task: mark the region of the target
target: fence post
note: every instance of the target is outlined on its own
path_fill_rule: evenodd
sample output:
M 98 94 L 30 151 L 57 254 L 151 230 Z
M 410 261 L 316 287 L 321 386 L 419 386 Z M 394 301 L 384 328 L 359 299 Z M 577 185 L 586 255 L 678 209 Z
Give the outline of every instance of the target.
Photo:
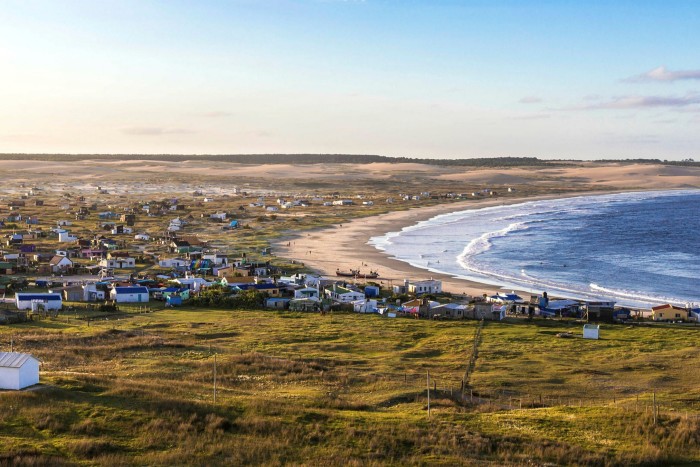
M 429 371 L 426 371 L 426 375 L 427 395 L 427 405 L 428 419 L 430 419 L 430 386 L 429 384 L 430 380 Z

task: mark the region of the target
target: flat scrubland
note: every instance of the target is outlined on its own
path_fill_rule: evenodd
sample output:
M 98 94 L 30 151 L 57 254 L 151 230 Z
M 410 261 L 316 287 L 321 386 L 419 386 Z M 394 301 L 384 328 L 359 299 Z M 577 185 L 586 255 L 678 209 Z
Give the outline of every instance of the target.
M 214 465 L 265 464 L 351 465 L 464 464 L 518 465 L 523 464 L 616 465 L 700 462 L 700 385 L 691 350 L 700 346 L 699 328 L 601 326 L 602 340 L 560 339 L 555 334 L 566 331 L 580 335 L 581 324 L 551 321 L 530 323 L 523 320 L 485 324 L 481 333 L 478 358 L 463 398 L 460 391 L 478 322 L 470 321 L 443 322 L 340 313 L 325 314 L 180 308 L 147 313 L 123 313 L 119 319 L 84 321 L 67 316 L 0 328 L 0 340 L 5 348 L 12 335 L 16 350 L 31 352 L 42 360 L 42 383 L 31 391 L 0 393 L 0 464 L 55 465 L 67 464 Z M 653 389 L 661 408 L 656 425 L 649 407 Z M 426 378 L 430 372 L 431 418 L 427 414 Z

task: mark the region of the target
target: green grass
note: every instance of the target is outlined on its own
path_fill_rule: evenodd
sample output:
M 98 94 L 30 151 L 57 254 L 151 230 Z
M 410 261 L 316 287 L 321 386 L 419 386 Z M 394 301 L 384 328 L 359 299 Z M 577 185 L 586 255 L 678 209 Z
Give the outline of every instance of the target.
M 697 376 L 682 365 L 689 349 L 699 343 L 695 329 L 603 327 L 603 340 L 557 339 L 553 334 L 569 324 L 488 323 L 484 328 L 476 370 L 471 379 L 473 390 L 484 395 L 482 403 L 464 404 L 455 401 L 472 343 L 476 321 L 440 322 L 347 314 L 315 314 L 214 310 L 179 308 L 87 324 L 75 319 L 46 320 L 0 328 L 0 342 L 8 341 L 12 333 L 16 349 L 33 353 L 42 360 L 42 387 L 32 391 L 0 393 L 1 463 L 58 464 L 260 464 L 440 464 L 489 463 L 629 464 L 700 461 L 698 409 L 684 399 L 697 399 Z M 585 403 L 521 409 L 505 407 L 505 400 L 541 393 L 553 399 L 561 393 L 595 391 L 631 398 L 630 388 L 646 395 L 643 385 L 663 375 L 669 376 L 656 388 L 664 409 L 656 427 L 641 405 L 637 411 L 600 393 Z M 425 387 L 428 370 L 439 391 L 431 396 L 432 418 L 427 419 Z M 578 370 L 594 365 L 606 375 L 589 375 Z M 214 354 L 217 368 L 217 401 L 213 400 Z M 487 403 L 500 390 L 500 400 Z M 687 421 L 682 410 L 691 411 Z M 665 370 L 654 367 L 663 361 Z

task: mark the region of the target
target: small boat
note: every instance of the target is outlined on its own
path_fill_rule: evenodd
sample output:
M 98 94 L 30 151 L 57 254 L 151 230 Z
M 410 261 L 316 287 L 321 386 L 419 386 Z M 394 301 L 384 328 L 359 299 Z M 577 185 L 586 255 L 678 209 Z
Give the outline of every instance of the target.
M 348 272 L 337 269 L 335 274 L 338 276 L 345 277 L 349 277 L 369 279 L 374 279 L 379 277 L 378 272 L 369 270 L 371 271 L 365 274 L 361 273 L 359 269 L 352 269 Z
M 358 275 L 359 274 L 359 270 L 351 269 L 350 268 L 350 272 L 342 271 L 338 269 L 336 270 L 336 274 L 337 276 L 348 277 L 354 277 Z

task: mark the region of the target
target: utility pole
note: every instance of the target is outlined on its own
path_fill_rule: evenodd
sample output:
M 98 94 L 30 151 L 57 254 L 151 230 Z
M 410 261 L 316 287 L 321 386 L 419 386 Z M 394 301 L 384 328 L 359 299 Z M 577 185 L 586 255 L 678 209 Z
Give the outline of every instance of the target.
M 214 354 L 214 364 L 213 385 L 213 397 L 214 403 L 216 403 L 217 391 L 217 363 L 216 354 Z

